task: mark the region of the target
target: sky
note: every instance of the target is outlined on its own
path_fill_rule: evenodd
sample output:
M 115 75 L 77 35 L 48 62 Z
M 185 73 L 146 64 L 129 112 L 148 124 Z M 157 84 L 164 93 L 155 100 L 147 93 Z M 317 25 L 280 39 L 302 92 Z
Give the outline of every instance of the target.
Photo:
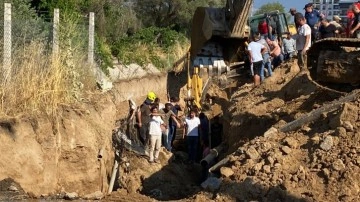
M 290 8 L 296 8 L 298 12 L 304 13 L 304 11 L 303 9 L 305 5 L 306 4 L 310 2 L 309 0 L 254 0 L 254 9 L 260 8 L 263 5 L 269 3 L 273 3 L 277 2 L 281 3 L 284 7 L 286 12 L 289 11 Z

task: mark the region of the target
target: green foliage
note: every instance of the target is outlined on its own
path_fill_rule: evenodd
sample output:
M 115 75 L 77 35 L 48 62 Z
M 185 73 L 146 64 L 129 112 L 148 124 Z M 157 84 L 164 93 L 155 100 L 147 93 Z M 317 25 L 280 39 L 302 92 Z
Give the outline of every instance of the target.
M 30 2 L 27 0 L 6 0 L 5 3 L 11 3 L 12 17 L 12 29 L 13 45 L 16 49 L 16 47 L 22 47 L 27 44 L 34 40 L 43 41 L 47 41 L 50 33 L 50 24 L 44 22 L 41 18 L 37 17 L 36 11 L 30 7 Z M 0 14 L 1 12 L 0 22 L 3 22 L 4 5 L 3 2 L 0 6 Z M 0 35 L 1 34 L 2 30 L 1 28 Z
M 284 7 L 281 3 L 277 2 L 273 2 L 275 3 L 268 3 L 261 6 L 254 14 L 255 15 L 262 14 L 278 10 L 280 12 L 285 12 L 285 8 Z
M 135 2 L 135 10 L 138 17 L 146 27 L 150 26 L 165 27 L 169 27 L 175 29 L 179 31 L 186 32 L 190 30 L 191 20 L 196 8 L 200 6 L 209 7 L 225 7 L 225 0 L 199 0 L 195 1 L 175 0 L 141 0 Z
M 127 63 L 137 62 L 141 65 L 152 61 L 156 66 L 163 68 L 169 66 L 171 61 L 178 57 L 174 55 L 176 51 L 179 55 L 181 51 L 173 49 L 177 45 L 180 41 L 187 43 L 186 38 L 181 33 L 188 34 L 191 27 L 191 20 L 196 8 L 200 6 L 211 7 L 224 7 L 227 0 L 130 0 L 36 0 L 30 1 L 39 8 L 49 12 L 51 18 L 54 8 L 60 8 L 60 22 L 68 21 L 76 23 L 83 24 L 87 24 L 86 20 L 89 12 L 95 12 L 96 52 L 97 61 L 104 70 L 106 66 L 111 66 L 112 59 L 111 54 L 119 58 L 122 62 Z M 73 46 L 79 42 L 86 43 L 85 36 L 78 35 L 72 36 L 65 33 L 64 35 L 72 39 L 66 44 Z M 84 30 L 83 25 L 79 29 Z M 79 48 L 85 44 L 79 44 Z M 75 27 L 70 25 L 71 30 Z M 40 6 L 37 2 L 41 1 Z M 74 36 L 76 43 L 73 41 Z
M 169 28 L 148 27 L 138 31 L 133 36 L 125 37 L 121 37 L 115 44 L 112 49 L 112 53 L 117 56 L 119 60 L 126 64 L 129 64 L 134 62 L 140 65 L 145 65 L 149 63 L 153 64 L 157 67 L 163 69 L 168 67 L 169 61 L 169 55 L 171 55 L 174 50 L 173 49 L 176 43 L 186 43 L 186 37 L 183 35 Z
M 79 18 L 81 17 L 80 7 L 84 4 L 85 0 L 65 0 L 67 1 L 59 0 L 41 0 L 41 2 L 40 7 L 49 11 L 50 16 L 53 16 L 53 12 L 55 8 L 57 8 L 61 11 L 60 14 L 60 15 L 64 14 L 68 17 Z
M 97 45 L 95 50 L 96 60 L 97 62 L 100 66 L 104 73 L 105 72 L 107 75 L 108 71 L 107 67 L 111 67 L 112 65 L 112 56 L 111 49 L 107 43 L 101 38 L 97 36 L 96 36 L 95 40 Z

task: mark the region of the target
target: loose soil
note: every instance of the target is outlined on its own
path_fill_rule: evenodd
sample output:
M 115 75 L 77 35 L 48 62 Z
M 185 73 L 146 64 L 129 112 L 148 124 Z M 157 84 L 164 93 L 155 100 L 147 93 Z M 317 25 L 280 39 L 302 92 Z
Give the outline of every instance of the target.
M 360 99 L 350 102 L 345 102 L 336 110 L 325 112 L 315 121 L 303 124 L 300 128 L 284 133 L 279 130 L 288 123 L 324 106 L 334 100 L 344 96 L 344 94 L 324 88 L 311 81 L 307 71 L 300 71 L 295 61 L 290 61 L 277 68 L 272 76 L 267 78 L 258 88 L 253 86 L 250 78 L 246 77 L 231 82 L 225 87 L 221 88 L 214 82 L 207 93 L 212 99 L 212 103 L 207 115 L 211 119 L 215 116 L 220 116 L 224 129 L 223 144 L 227 150 L 219 155 L 218 160 L 223 160 L 224 164 L 210 174 L 221 180 L 220 186 L 212 189 L 203 189 L 200 185 L 202 181 L 203 173 L 200 164 L 187 165 L 187 155 L 184 151 L 184 140 L 177 136 L 177 151 L 173 153 L 168 152 L 162 149 L 160 153 L 160 163 L 154 164 L 149 164 L 146 157 L 129 151 L 124 152 L 114 190 L 111 194 L 104 197 L 103 201 L 270 201 L 360 201 L 360 139 L 359 126 Z M 168 85 L 168 94 L 185 96 L 186 73 L 168 76 L 166 80 L 180 82 L 167 82 L 178 85 Z M 16 182 L 7 179 L 0 185 L 2 193 L 9 198 L 14 197 L 9 187 Z M 112 161 L 110 154 L 105 171 L 108 181 L 111 173 Z M 116 108 L 123 107 L 122 112 L 126 113 L 126 102 L 119 105 L 115 104 Z M 21 183 L 13 186 L 18 186 L 18 192 L 24 194 Z M 69 185 L 66 191 L 71 191 Z

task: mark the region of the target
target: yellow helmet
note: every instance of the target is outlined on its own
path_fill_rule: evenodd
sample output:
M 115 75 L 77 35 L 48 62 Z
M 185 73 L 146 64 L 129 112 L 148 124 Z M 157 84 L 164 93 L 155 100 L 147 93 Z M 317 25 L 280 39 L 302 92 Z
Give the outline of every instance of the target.
M 151 91 L 151 93 L 150 91 L 147 95 L 147 98 L 153 102 L 155 100 L 156 96 L 156 94 L 155 93 Z

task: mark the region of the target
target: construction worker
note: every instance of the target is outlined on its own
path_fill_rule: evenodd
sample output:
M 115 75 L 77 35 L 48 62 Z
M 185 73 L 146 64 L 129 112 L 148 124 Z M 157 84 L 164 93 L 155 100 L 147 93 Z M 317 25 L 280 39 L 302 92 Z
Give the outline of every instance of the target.
M 151 106 L 151 104 L 155 101 L 156 95 L 154 92 L 149 92 L 145 100 L 138 110 L 137 115 L 138 124 L 139 128 L 140 139 L 144 146 L 146 156 L 147 155 L 149 154 L 149 123 L 151 119 L 150 114 L 151 116 L 151 110 L 150 112 Z

